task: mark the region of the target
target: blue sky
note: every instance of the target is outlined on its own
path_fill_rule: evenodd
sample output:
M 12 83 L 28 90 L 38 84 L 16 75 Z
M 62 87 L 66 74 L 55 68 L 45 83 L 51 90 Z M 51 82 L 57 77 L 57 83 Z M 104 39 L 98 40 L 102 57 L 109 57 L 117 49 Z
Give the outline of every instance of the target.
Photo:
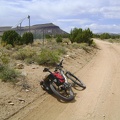
M 120 33 L 120 0 L 0 0 L 0 26 L 14 26 L 22 19 L 30 15 L 31 19 L 31 25 L 38 24 L 52 23 L 59 26 L 62 29 L 68 32 L 75 27 L 84 29 L 89 28 L 95 33 L 101 32 Z M 22 22 L 22 26 L 28 26 L 28 19 L 27 19 Z

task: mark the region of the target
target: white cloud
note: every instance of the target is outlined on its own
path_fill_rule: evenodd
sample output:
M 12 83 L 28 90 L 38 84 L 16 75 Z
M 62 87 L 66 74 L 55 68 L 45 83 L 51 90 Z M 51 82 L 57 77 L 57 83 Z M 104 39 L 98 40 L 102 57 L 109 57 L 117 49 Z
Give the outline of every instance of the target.
M 73 23 L 73 22 L 78 24 L 83 25 L 83 24 L 92 22 L 92 20 L 88 19 L 59 19 L 56 21 L 61 22 L 66 22 Z
M 113 18 L 111 19 L 115 18 L 113 19 L 117 18 L 120 19 L 120 7 L 116 6 L 111 6 L 113 7 L 104 7 L 100 9 L 102 10 L 100 10 L 102 14 L 103 14 L 105 18 Z
M 84 28 L 89 28 L 96 33 L 101 32 L 105 32 L 118 33 L 120 30 L 120 24 L 118 25 L 114 24 L 110 25 L 106 25 L 96 24 L 92 24 L 84 26 Z
M 100 31 L 107 30 L 112 31 L 113 25 L 114 24 L 120 26 L 116 22 L 117 19 L 119 22 L 120 16 L 120 0 L 90 0 L 92 1 L 86 0 L 74 0 L 76 1 L 70 0 L 0 0 L 0 9 L 1 7 L 0 14 L 0 26 L 5 25 L 14 25 L 21 19 L 28 15 L 32 16 L 31 17 L 31 24 L 38 24 L 42 23 L 51 22 L 55 23 L 65 30 L 70 31 L 71 26 L 80 27 L 84 27 L 89 26 L 94 30 L 98 31 L 99 29 Z M 27 22 L 29 21 L 24 21 L 23 25 L 27 25 L 28 24 Z M 115 30 L 119 30 L 119 28 L 118 28 Z M 107 22 L 107 26 L 106 24 Z

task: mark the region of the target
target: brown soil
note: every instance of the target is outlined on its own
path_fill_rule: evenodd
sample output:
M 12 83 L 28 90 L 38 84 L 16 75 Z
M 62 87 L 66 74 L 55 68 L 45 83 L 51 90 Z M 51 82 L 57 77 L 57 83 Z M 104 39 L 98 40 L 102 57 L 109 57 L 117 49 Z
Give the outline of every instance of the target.
M 118 44 L 114 44 L 97 40 L 94 41 L 99 45 L 99 50 L 95 50 L 88 53 L 83 50 L 79 50 L 71 51 L 67 57 L 65 57 L 64 66 L 66 69 L 72 72 L 82 80 L 86 84 L 87 88 L 83 91 L 74 89 L 73 90 L 76 95 L 74 101 L 68 103 L 64 103 L 59 101 L 54 97 L 50 95 L 41 89 L 39 82 L 44 77 L 46 73 L 42 73 L 43 67 L 36 65 L 28 65 L 30 66 L 25 65 L 25 67 L 22 71 L 27 75 L 27 81 L 31 87 L 27 89 L 19 89 L 22 87 L 16 87 L 7 83 L 0 82 L 0 120 L 43 120 L 89 120 L 119 120 L 120 118 L 120 92 L 119 94 L 120 88 L 120 51 L 120 47 Z

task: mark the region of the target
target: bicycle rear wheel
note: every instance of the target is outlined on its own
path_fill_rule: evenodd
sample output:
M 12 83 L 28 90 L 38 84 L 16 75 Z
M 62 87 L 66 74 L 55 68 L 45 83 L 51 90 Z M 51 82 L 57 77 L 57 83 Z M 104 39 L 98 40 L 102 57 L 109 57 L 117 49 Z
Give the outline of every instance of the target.
M 58 86 L 52 81 L 51 80 L 50 87 L 54 94 L 62 100 L 65 101 L 70 101 L 74 99 L 74 94 L 71 88 L 71 87 L 66 88 L 68 89 L 62 89 L 62 85 L 60 86 Z
M 86 85 L 79 79 L 74 75 L 72 73 L 68 72 L 66 72 L 66 76 L 71 80 L 75 83 L 73 84 L 75 84 L 83 88 L 84 89 L 86 89 Z

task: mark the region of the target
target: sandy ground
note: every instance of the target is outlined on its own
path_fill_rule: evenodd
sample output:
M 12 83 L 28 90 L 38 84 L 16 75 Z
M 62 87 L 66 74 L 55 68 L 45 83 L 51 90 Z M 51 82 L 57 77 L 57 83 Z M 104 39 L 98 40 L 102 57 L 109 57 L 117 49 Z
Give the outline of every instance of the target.
M 35 65 L 31 66 L 26 66 L 24 70 L 27 74 L 29 80 L 32 85 L 32 89 L 28 91 L 24 90 L 19 90 L 16 86 L 13 90 L 12 86 L 5 83 L 0 83 L 0 91 L 3 90 L 0 94 L 0 119 L 3 120 L 45 120 L 89 120 L 119 120 L 120 118 L 120 62 L 120 45 L 97 40 L 95 41 L 99 47 L 97 54 L 93 52 L 92 54 L 84 53 L 80 54 L 82 51 L 76 52 L 78 53 L 73 52 L 72 58 L 66 58 L 64 66 L 76 75 L 86 84 L 87 88 L 84 90 L 79 90 L 73 89 L 76 95 L 75 100 L 68 103 L 64 103 L 59 101 L 54 97 L 43 91 L 39 86 L 39 82 L 45 74 L 41 74 L 43 68 Z M 15 103 L 12 105 L 8 103 Z M 6 88 L 4 91 L 4 87 Z

